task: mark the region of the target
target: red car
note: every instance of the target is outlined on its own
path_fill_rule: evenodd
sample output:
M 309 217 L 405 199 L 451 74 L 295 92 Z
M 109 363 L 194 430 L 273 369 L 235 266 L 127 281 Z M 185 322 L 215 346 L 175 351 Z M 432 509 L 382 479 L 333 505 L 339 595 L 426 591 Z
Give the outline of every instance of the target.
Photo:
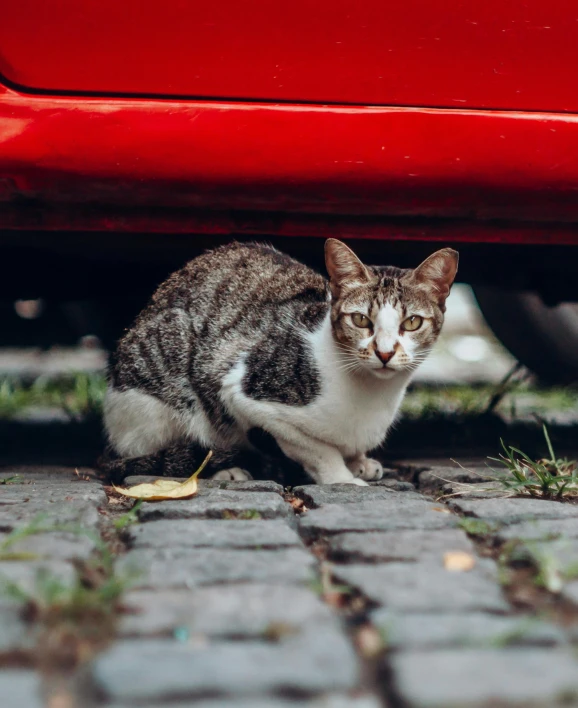
M 578 23 L 574 5 L 564 0 L 513 2 L 458 0 L 407 0 L 402 4 L 374 0 L 276 3 L 254 0 L 204 3 L 141 0 L 7 0 L 0 25 L 0 241 L 3 255 L 2 298 L 44 297 L 102 303 L 101 313 L 124 324 L 131 295 L 139 304 L 166 272 L 210 243 L 233 237 L 275 239 L 282 248 L 314 263 L 323 250 L 316 238 L 330 235 L 354 241 L 356 249 L 377 261 L 413 265 L 439 242 L 460 248 L 462 279 L 473 283 L 487 319 L 514 354 L 545 378 L 556 381 L 578 380 L 578 309 L 560 304 L 578 299 L 576 280 L 578 233 Z

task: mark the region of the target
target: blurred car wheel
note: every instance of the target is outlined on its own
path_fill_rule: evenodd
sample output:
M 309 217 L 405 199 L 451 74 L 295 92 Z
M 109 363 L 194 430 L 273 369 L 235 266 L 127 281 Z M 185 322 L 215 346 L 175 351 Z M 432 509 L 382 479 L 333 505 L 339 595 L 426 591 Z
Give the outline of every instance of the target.
M 496 336 L 515 357 L 538 376 L 542 382 L 552 384 L 568 384 L 578 382 L 578 303 L 562 303 L 551 307 L 545 304 L 538 294 L 531 292 L 515 292 L 492 287 L 475 287 L 474 292 L 484 317 Z

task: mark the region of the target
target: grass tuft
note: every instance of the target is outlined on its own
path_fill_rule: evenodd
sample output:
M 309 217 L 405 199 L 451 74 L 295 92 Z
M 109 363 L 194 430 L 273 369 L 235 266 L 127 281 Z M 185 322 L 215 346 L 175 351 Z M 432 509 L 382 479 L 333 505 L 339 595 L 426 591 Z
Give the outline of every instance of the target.
M 563 564 L 555 546 L 551 549 L 548 543 L 534 542 L 517 539 L 506 542 L 501 549 L 498 558 L 498 563 L 501 573 L 503 584 L 509 585 L 516 570 L 525 569 L 530 571 L 529 579 L 536 588 L 541 588 L 553 594 L 559 594 L 566 583 L 578 577 L 578 565 L 575 563 Z
M 229 520 L 253 520 L 262 519 L 262 514 L 258 510 L 252 509 L 250 510 L 235 511 L 231 510 L 224 510 L 221 514 L 221 518 Z
M 38 661 L 48 667 L 73 667 L 85 661 L 109 642 L 114 636 L 117 616 L 121 608 L 121 597 L 136 579 L 137 574 L 130 570 L 119 572 L 115 563 L 115 556 L 108 545 L 99 535 L 79 526 L 70 524 L 45 524 L 43 517 L 39 517 L 27 526 L 12 532 L 0 545 L 0 558 L 7 560 L 22 559 L 19 554 L 10 550 L 17 542 L 32 535 L 54 532 L 64 532 L 87 537 L 94 543 L 95 551 L 89 559 L 73 561 L 74 576 L 68 583 L 46 569 L 38 569 L 32 591 L 15 582 L 0 576 L 0 588 L 5 596 L 22 604 L 24 618 L 39 625 Z
M 489 458 L 503 465 L 504 470 L 507 474 L 499 476 L 498 480 L 507 492 L 552 500 L 559 500 L 563 498 L 578 497 L 578 463 L 572 460 L 556 457 L 548 432 L 547 427 L 543 424 L 543 432 L 548 448 L 549 457 L 536 460 L 532 460 L 526 453 L 512 446 L 506 446 L 502 439 L 501 444 L 504 452 L 497 458 Z
M 0 379 L 0 419 L 9 419 L 26 410 L 37 407 L 46 407 L 62 409 L 72 420 L 77 420 L 100 416 L 106 390 L 106 380 L 104 375 L 81 372 L 59 377 L 51 377 L 41 376 L 32 383 L 26 384 L 12 377 L 7 377 Z
M 488 467 L 489 472 L 483 476 L 489 481 L 488 486 L 462 482 L 453 482 L 452 485 L 460 487 L 459 491 L 444 495 L 440 498 L 472 494 L 489 493 L 493 496 L 525 496 L 557 501 L 578 499 L 578 461 L 556 457 L 546 425 L 543 425 L 543 432 L 547 446 L 549 457 L 534 460 L 527 454 L 515 446 L 506 446 L 502 438 L 500 440 L 503 451 L 497 459 L 490 456 L 489 460 L 500 463 L 503 467 L 498 470 Z M 468 520 L 463 519 L 462 524 L 469 524 Z
M 138 499 L 132 508 L 115 520 L 113 522 L 114 529 L 119 532 L 137 523 L 138 523 L 138 512 L 143 503 L 143 499 Z
M 24 481 L 21 475 L 16 474 L 8 477 L 2 478 L 0 478 L 0 485 L 9 485 L 20 484 Z
M 462 528 L 467 534 L 474 536 L 486 536 L 495 533 L 497 529 L 495 525 L 490 524 L 483 520 L 469 517 L 462 517 L 458 522 L 458 526 Z

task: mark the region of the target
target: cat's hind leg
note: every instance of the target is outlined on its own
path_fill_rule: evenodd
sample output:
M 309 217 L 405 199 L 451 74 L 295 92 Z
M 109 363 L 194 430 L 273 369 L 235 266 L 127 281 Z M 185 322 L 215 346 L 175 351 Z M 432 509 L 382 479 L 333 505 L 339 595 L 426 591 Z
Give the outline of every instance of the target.
M 186 436 L 186 429 L 177 411 L 151 395 L 135 389 L 120 390 L 110 386 L 107 391 L 104 406 L 104 423 L 110 446 L 119 457 L 132 458 L 152 455 Z
M 199 468 L 210 450 L 203 446 L 193 442 L 184 442 L 172 445 L 153 454 L 129 458 L 121 458 L 109 450 L 97 463 L 103 477 L 116 484 L 123 482 L 128 476 L 189 477 Z M 250 470 L 258 470 L 261 463 L 260 456 L 249 451 L 225 451 L 215 450 L 206 468 L 202 474 L 202 478 L 232 481 L 245 481 L 253 479 Z

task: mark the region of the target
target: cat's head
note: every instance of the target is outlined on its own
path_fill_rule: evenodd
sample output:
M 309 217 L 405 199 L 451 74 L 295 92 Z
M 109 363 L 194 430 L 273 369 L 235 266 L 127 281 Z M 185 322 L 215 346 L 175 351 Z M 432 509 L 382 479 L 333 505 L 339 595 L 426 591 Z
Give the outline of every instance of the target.
M 445 248 L 434 253 L 415 269 L 365 266 L 346 245 L 335 239 L 328 239 L 325 246 L 326 266 L 329 274 L 332 298 L 331 317 L 334 338 L 342 354 L 344 368 L 353 371 L 367 370 L 383 379 L 391 378 L 396 372 L 413 370 L 425 359 L 439 335 L 444 320 L 445 302 L 457 272 L 458 254 L 454 249 Z

